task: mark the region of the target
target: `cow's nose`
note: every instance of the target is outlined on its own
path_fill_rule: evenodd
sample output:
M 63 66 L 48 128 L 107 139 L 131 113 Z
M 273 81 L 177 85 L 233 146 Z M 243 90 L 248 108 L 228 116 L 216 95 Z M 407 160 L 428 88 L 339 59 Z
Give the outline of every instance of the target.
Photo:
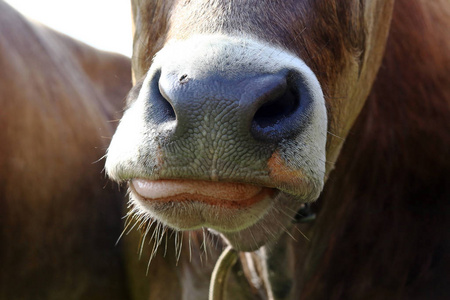
M 250 136 L 254 139 L 264 141 L 277 142 L 294 134 L 301 128 L 301 123 L 306 122 L 308 103 L 308 91 L 301 83 L 301 76 L 294 71 L 284 70 L 274 74 L 239 74 L 232 76 L 226 76 L 218 74 L 209 74 L 205 76 L 195 76 L 195 74 L 159 71 L 150 83 L 150 98 L 153 118 L 159 125 L 172 124 L 163 128 L 172 128 L 174 135 L 185 135 L 186 133 L 206 135 L 208 131 L 214 131 L 214 136 L 221 135 L 225 138 L 233 139 L 236 135 L 243 138 Z

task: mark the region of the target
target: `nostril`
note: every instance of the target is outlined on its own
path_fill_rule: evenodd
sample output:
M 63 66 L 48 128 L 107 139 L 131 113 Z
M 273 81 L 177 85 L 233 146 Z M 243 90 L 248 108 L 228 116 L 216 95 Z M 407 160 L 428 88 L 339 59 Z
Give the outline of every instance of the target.
M 159 97 L 161 104 L 161 110 L 164 115 L 167 119 L 167 121 L 171 121 L 176 120 L 176 115 L 174 109 L 169 101 L 171 99 L 168 99 L 166 95 L 165 95 L 160 91 L 159 90 L 160 97 Z
M 289 137 L 298 133 L 298 131 L 308 119 L 307 111 L 309 106 L 309 98 L 307 93 L 298 74 L 292 71 L 284 72 L 270 77 L 264 83 L 267 89 L 265 93 L 254 100 L 254 109 L 256 110 L 251 121 L 251 135 L 258 140 L 276 142 Z
M 276 125 L 276 124 L 292 115 L 299 107 L 300 99 L 299 93 L 292 87 L 287 86 L 283 93 L 280 95 L 276 95 L 263 104 L 256 112 L 254 116 L 253 121 L 254 125 L 261 128 L 272 127 Z
M 171 101 L 170 97 L 164 90 L 161 86 L 160 83 L 160 76 L 158 76 L 155 81 L 154 80 L 155 85 L 153 89 L 154 90 L 154 94 L 152 95 L 154 98 L 153 102 L 157 102 L 158 108 L 158 110 L 165 120 L 166 121 L 172 121 L 176 120 L 176 116 L 175 111 L 171 103 Z

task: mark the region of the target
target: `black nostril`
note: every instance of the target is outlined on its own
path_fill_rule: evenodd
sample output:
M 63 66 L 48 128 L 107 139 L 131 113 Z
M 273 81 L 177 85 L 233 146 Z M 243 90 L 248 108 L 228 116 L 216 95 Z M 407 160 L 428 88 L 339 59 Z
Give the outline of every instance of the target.
M 155 112 L 159 113 L 159 118 L 162 122 L 160 123 L 172 121 L 176 120 L 176 115 L 173 106 L 172 106 L 170 97 L 164 92 L 160 85 L 160 79 L 161 75 L 159 72 L 152 81 L 151 85 L 151 89 L 150 100 L 153 104 L 155 108 Z
M 253 137 L 259 140 L 277 142 L 294 134 L 303 121 L 302 112 L 305 107 L 301 95 L 302 95 L 297 74 L 290 72 L 284 72 L 271 76 L 265 83 L 268 90 L 254 101 L 256 110 L 251 121 L 251 133 Z
M 261 128 L 272 127 L 290 116 L 298 109 L 300 101 L 300 97 L 298 92 L 292 87 L 287 86 L 284 90 L 281 95 L 277 95 L 278 93 L 274 95 L 270 98 L 258 109 L 254 116 L 253 121 L 254 125 Z
M 166 97 L 168 96 L 166 95 L 164 95 L 161 90 L 159 90 L 161 106 L 161 109 L 164 115 L 167 119 L 167 121 L 171 121 L 176 120 L 176 115 L 173 107 L 170 102 L 170 99 Z

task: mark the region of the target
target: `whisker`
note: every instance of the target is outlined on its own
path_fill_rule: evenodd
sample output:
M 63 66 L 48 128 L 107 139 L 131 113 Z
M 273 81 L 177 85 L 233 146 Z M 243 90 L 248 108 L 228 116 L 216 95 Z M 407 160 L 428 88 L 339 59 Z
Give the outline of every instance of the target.
M 139 260 L 141 259 L 143 247 L 145 242 L 146 236 L 148 232 L 148 227 L 147 230 L 145 230 L 144 234 L 141 234 L 140 236 L 140 240 L 138 244 L 138 249 L 137 253 L 138 253 Z
M 298 230 L 301 235 L 309 242 L 310 242 L 310 239 L 299 229 L 296 225 L 292 226 L 297 230 Z
M 128 214 L 127 217 L 126 215 L 127 219 L 125 222 L 125 226 L 117 240 L 115 244 L 115 246 L 117 246 L 122 237 L 126 231 L 127 229 L 130 225 L 132 221 L 132 219 Z
M 192 262 L 192 250 L 191 245 L 192 247 L 191 242 L 191 231 L 189 231 L 188 237 L 189 253 L 189 262 Z
M 181 255 L 181 254 L 183 243 L 183 232 L 177 232 L 175 238 L 175 250 L 176 260 L 176 264 L 177 266 Z
M 202 245 L 203 249 L 203 253 L 205 254 L 205 259 L 206 263 L 208 261 L 208 257 L 206 241 L 205 227 L 202 227 L 203 239 Z
M 253 240 L 255 247 L 256 249 L 258 246 L 258 244 L 251 229 L 252 228 L 249 228 L 250 234 Z
M 104 155 L 100 157 L 100 158 L 92 162 L 91 164 L 95 164 L 100 162 L 101 160 L 106 159 L 107 155 L 108 154 L 104 154 Z
M 294 216 L 293 216 L 289 214 L 283 210 L 282 209 L 278 209 L 276 210 L 283 214 L 290 219 L 291 223 L 292 222 L 296 221 L 295 216 L 296 213 L 297 215 L 297 211 L 294 210 L 288 207 L 285 207 L 290 210 L 294 213 Z
M 152 238 L 154 235 L 156 239 L 155 240 L 153 244 L 152 250 L 147 266 L 147 270 L 146 274 L 148 275 L 149 267 L 151 262 L 156 255 L 160 245 L 161 245 L 161 243 L 167 230 L 167 227 L 161 223 L 157 221 L 157 225 L 154 231 L 154 233 L 157 232 L 155 236 L 155 234 L 152 234 Z
M 168 234 L 165 234 L 165 247 L 163 257 L 166 257 L 168 246 Z
M 281 228 L 282 228 L 284 232 L 288 235 L 296 242 L 298 242 L 296 238 L 295 240 L 295 238 L 290 232 L 280 221 L 276 219 L 276 221 Z
M 327 133 L 341 140 L 346 140 L 344 138 L 337 135 L 329 131 L 327 131 Z
M 219 236 L 215 236 L 215 250 L 217 251 L 219 247 L 220 237 Z
M 297 213 L 298 212 L 289 207 L 283 207 L 283 209 L 277 209 L 277 210 L 285 215 L 291 219 L 291 221 L 297 221 L 294 219 L 296 218 L 291 216 L 286 212 L 283 210 L 286 209 L 287 209 L 295 213 Z M 292 226 L 298 231 L 299 231 L 302 236 L 309 242 L 310 240 L 296 225 Z

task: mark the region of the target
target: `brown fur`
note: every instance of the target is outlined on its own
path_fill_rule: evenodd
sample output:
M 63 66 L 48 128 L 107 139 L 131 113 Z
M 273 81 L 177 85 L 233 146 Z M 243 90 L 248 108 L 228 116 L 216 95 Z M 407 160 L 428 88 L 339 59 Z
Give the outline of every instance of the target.
M 41 25 L 32 23 L 21 16 L 4 2 L 0 0 L 0 129 L 0 266 L 0 299 L 127 299 L 127 293 L 120 248 L 114 245 L 121 230 L 121 194 L 109 187 L 102 171 L 103 165 L 98 160 L 102 157 L 115 126 L 111 121 L 118 118 L 125 94 L 130 87 L 129 60 L 119 55 L 98 51 Z
M 335 171 L 332 175 L 319 202 L 323 205 L 316 226 L 307 263 L 316 267 L 306 269 L 309 278 L 305 282 L 305 291 L 301 299 L 385 299 L 389 298 L 408 299 L 446 299 L 450 294 L 449 286 L 450 280 L 449 240 L 450 193 L 448 173 L 450 169 L 450 124 L 447 119 L 450 114 L 450 85 L 448 79 L 450 72 L 449 40 L 447 31 L 450 9 L 447 2 L 436 3 L 397 1 L 392 22 L 392 27 L 383 63 L 371 94 L 342 151 Z
M 317 75 L 325 92 L 330 123 L 327 150 L 329 179 L 315 209 L 319 216 L 313 225 L 297 225 L 312 239 L 308 243 L 295 228 L 291 233 L 298 240 L 284 239 L 271 249 L 275 253 L 282 248 L 287 252 L 288 267 L 297 280 L 291 283 L 293 299 L 445 299 L 449 297 L 450 241 L 449 175 L 450 131 L 449 115 L 450 83 L 450 41 L 447 30 L 450 18 L 450 6 L 447 1 L 367 1 L 186 1 L 134 1 L 135 33 L 133 68 L 135 79 L 140 79 L 149 68 L 152 56 L 171 38 L 185 39 L 194 34 L 218 32 L 231 33 L 244 32 L 288 49 L 303 58 Z M 183 290 L 206 289 L 210 266 L 202 267 L 197 260 L 190 265 L 188 255 L 182 254 L 178 269 L 174 258 L 157 256 L 149 272 L 164 272 L 165 282 L 170 278 L 173 289 L 161 289 L 159 278 L 154 276 L 141 295 L 144 300 L 149 293 L 152 299 L 176 299 Z M 142 273 L 135 271 L 133 278 L 138 280 Z M 257 298 L 258 292 L 246 291 Z M 192 285 L 193 278 L 198 279 L 197 285 Z

